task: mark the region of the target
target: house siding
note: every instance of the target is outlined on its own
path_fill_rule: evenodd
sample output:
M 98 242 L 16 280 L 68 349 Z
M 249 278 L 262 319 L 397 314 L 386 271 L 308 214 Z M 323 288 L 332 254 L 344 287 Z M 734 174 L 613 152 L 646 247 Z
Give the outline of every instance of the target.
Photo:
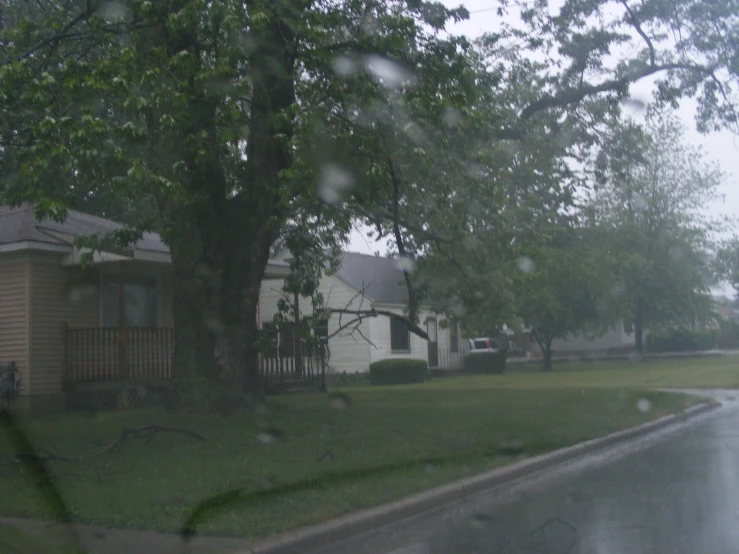
M 368 371 L 370 360 L 370 352 L 373 348 L 361 335 L 370 339 L 371 325 L 374 320 L 387 318 L 370 318 L 363 321 L 359 326 L 358 331 L 352 335 L 337 335 L 329 340 L 330 357 L 328 362 L 330 371 L 352 373 Z M 321 279 L 318 290 L 323 296 L 329 308 L 341 308 L 360 309 L 359 302 L 356 292 L 334 276 L 329 276 Z M 283 280 L 265 280 L 262 284 L 260 294 L 260 314 L 262 323 L 271 322 L 278 310 L 277 306 L 280 298 Z M 339 330 L 339 316 L 335 314 L 328 321 L 328 331 L 329 335 Z M 300 298 L 301 315 L 307 315 L 312 306 L 309 298 Z M 345 323 L 352 318 L 343 315 L 341 322 Z M 365 298 L 363 309 L 369 309 L 370 305 Z
M 84 327 L 97 327 L 99 322 L 98 272 L 94 269 L 68 268 L 60 266 L 60 259 L 55 256 L 34 258 L 30 263 L 30 327 L 29 331 L 31 368 L 30 385 L 30 395 L 62 393 L 61 387 L 63 367 L 64 349 L 62 330 L 65 323 L 73 328 Z
M 409 358 L 422 359 L 428 361 L 428 342 L 424 339 L 413 333 L 410 334 L 410 352 L 392 352 L 391 348 L 390 331 L 390 318 L 383 316 L 370 319 L 370 339 L 375 346 L 370 349 L 370 363 L 384 359 L 398 359 Z M 377 308 L 401 315 L 403 315 L 404 306 L 395 305 L 376 305 Z M 430 316 L 434 317 L 432 312 L 419 311 L 419 319 L 425 329 L 425 320 Z
M 581 335 L 572 335 L 566 339 L 555 339 L 552 344 L 552 348 L 555 353 L 560 352 L 583 352 L 633 347 L 635 342 L 633 333 L 627 333 L 622 325 L 619 325 L 615 328 L 610 330 L 603 335 L 592 339 Z
M 29 264 L 27 260 L 22 258 L 16 258 L 11 261 L 0 258 L 0 364 L 15 362 L 21 376 L 19 393 L 26 396 L 29 392 L 29 360 L 28 353 L 29 347 L 27 330 L 28 326 L 28 284 Z

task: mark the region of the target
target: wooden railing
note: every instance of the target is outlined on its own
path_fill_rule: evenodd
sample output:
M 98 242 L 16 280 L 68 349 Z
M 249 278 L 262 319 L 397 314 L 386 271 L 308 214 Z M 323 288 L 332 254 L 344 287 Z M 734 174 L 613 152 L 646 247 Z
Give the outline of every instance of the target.
M 321 390 L 325 389 L 325 364 L 318 356 L 312 355 L 282 357 L 278 356 L 270 357 L 262 355 L 260 359 L 260 368 L 262 376 L 266 384 L 281 390 L 295 388 L 317 388 Z
M 174 341 L 174 333 L 172 328 L 127 328 L 121 335 L 118 328 L 84 328 L 72 329 L 65 327 L 63 331 L 64 345 L 64 380 L 68 382 L 140 379 L 171 379 L 173 375 Z

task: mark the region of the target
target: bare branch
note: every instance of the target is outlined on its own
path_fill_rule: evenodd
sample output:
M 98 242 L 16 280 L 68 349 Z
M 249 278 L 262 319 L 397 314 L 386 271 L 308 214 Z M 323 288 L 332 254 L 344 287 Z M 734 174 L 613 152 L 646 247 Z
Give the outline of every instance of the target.
M 656 64 L 656 57 L 654 45 L 649 37 L 643 30 L 634 13 L 630 8 L 625 0 L 621 0 L 621 3 L 628 13 L 629 23 L 633 26 L 636 31 L 645 41 L 649 50 L 650 56 L 650 66 L 654 67 Z

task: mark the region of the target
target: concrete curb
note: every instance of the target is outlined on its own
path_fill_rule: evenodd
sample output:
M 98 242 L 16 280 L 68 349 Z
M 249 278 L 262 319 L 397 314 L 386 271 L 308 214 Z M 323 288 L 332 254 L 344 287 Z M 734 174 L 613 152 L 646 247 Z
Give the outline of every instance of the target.
M 410 496 L 404 499 L 361 511 L 316 525 L 284 533 L 259 542 L 248 548 L 238 551 L 242 554 L 294 554 L 317 548 L 322 544 L 338 542 L 391 523 L 417 515 L 429 510 L 464 500 L 467 496 L 500 486 L 568 461 L 574 460 L 616 444 L 638 437 L 720 407 L 720 402 L 710 401 L 644 424 L 524 460 L 518 463 L 496 469 Z

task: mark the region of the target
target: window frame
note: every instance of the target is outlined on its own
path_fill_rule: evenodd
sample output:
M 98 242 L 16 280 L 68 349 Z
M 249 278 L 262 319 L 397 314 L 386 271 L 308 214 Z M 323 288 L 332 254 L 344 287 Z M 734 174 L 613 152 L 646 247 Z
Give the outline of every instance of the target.
M 459 354 L 459 326 L 457 320 L 451 320 L 449 327 L 450 351 L 451 354 Z
M 153 292 L 153 320 L 151 326 L 133 326 L 126 324 L 126 327 L 138 327 L 152 329 L 162 328 L 162 301 L 161 280 L 159 274 L 146 274 L 134 273 L 132 274 L 124 274 L 124 295 L 126 285 L 139 285 L 144 281 L 148 281 L 151 285 Z M 108 271 L 100 271 L 99 279 L 98 307 L 99 323 L 100 328 L 112 327 L 105 325 L 106 321 L 106 303 L 105 301 L 106 289 L 112 282 L 117 288 L 118 274 Z M 116 321 L 114 327 L 118 327 L 118 314 L 116 314 Z M 116 293 L 116 312 L 117 310 L 117 291 Z
M 405 354 L 411 353 L 411 346 L 410 329 L 406 323 L 399 319 L 391 317 L 389 322 L 390 340 L 390 353 Z M 405 330 L 405 342 L 408 347 L 398 348 L 394 344 L 397 331 L 394 334 L 394 325 L 401 325 Z

